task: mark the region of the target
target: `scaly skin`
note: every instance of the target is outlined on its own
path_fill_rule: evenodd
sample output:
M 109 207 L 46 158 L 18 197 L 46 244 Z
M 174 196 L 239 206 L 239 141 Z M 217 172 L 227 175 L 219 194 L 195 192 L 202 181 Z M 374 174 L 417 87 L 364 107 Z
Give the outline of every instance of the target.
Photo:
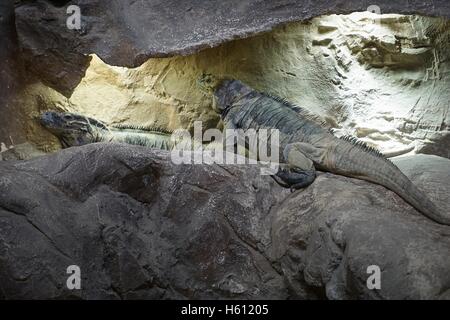
M 201 151 L 206 150 L 210 152 L 214 150 L 219 151 L 223 150 L 223 144 L 220 142 L 213 142 L 206 144 L 196 141 L 185 135 L 179 135 L 157 128 L 148 128 L 124 126 L 112 127 L 105 124 L 95 119 L 72 113 L 66 112 L 62 113 L 50 111 L 43 113 L 40 117 L 40 122 L 44 127 L 59 138 L 63 147 L 65 148 L 84 145 L 99 142 L 116 142 L 142 146 L 170 151 L 174 149 L 190 151 Z M 238 150 L 241 155 L 245 155 L 245 150 Z
M 139 145 L 162 149 L 169 150 L 173 147 L 170 134 L 166 132 L 162 132 L 154 130 L 147 131 L 139 129 L 129 129 L 109 127 L 103 123 L 95 119 L 72 113 L 67 112 L 61 113 L 49 111 L 42 114 L 40 118 L 41 124 L 48 130 L 57 136 L 60 140 L 63 147 L 68 147 L 79 146 L 91 143 L 100 142 L 121 142 L 130 144 Z
M 258 92 L 236 80 L 228 80 L 221 83 L 214 92 L 226 127 L 246 130 L 275 129 L 280 130 L 280 159 L 291 169 L 291 174 L 285 171 L 277 175 L 293 188 L 302 188 L 313 182 L 315 177 L 315 169 L 331 172 L 341 175 L 369 181 L 383 186 L 393 191 L 424 215 L 438 223 L 450 226 L 450 216 L 443 216 L 436 206 L 392 163 L 375 150 L 353 139 L 344 140 L 336 137 L 303 110 L 279 99 Z

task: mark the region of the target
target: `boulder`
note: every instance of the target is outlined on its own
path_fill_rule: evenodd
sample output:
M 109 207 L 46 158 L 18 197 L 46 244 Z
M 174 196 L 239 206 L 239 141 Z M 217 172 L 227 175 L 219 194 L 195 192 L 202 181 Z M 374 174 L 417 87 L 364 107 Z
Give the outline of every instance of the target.
M 292 193 L 276 184 L 271 177 L 261 175 L 257 165 L 175 165 L 170 159 L 170 153 L 136 146 L 105 143 L 67 149 L 60 152 L 26 161 L 0 162 L 0 298 L 165 299 L 185 298 L 202 299 L 264 299 L 321 299 L 365 298 L 370 299 L 449 298 L 450 270 L 450 227 L 439 225 L 423 217 L 390 190 L 367 182 L 322 172 L 310 187 Z M 449 202 L 450 159 L 422 155 L 398 160 L 399 164 L 419 187 L 446 212 L 450 212 Z M 69 277 L 67 268 L 74 265 L 81 270 L 81 290 L 69 290 L 65 283 Z M 370 265 L 381 270 L 381 290 L 369 290 L 366 284 Z
M 227 41 L 248 36 L 270 30 L 274 27 L 287 22 L 307 20 L 324 14 L 346 14 L 357 11 L 366 11 L 373 6 L 373 1 L 324 0 L 314 1 L 279 1 L 233 0 L 224 2 L 219 0 L 205 1 L 186 0 L 181 2 L 176 0 L 164 1 L 155 0 L 147 1 L 117 0 L 105 2 L 97 0 L 59 1 L 36 0 L 32 2 L 20 0 L 16 10 L 18 31 L 23 44 L 28 48 L 35 50 L 51 49 L 49 45 L 57 41 L 60 49 L 73 48 L 75 53 L 83 54 L 96 53 L 108 64 L 135 67 L 152 57 L 160 57 L 191 54 L 205 48 L 216 46 Z M 437 0 L 419 3 L 406 0 L 393 2 L 386 0 L 381 0 L 376 3 L 382 13 L 417 14 L 450 18 L 450 4 L 445 0 Z M 67 19 L 71 14 L 66 11 L 70 5 L 77 5 L 81 8 L 82 22 L 81 29 L 74 32 L 65 27 Z
M 17 28 L 21 45 L 25 53 L 29 68 L 34 71 L 51 86 L 64 94 L 69 95 L 82 78 L 89 62 L 88 54 L 95 53 L 108 64 L 130 67 L 137 67 L 150 58 L 192 54 L 202 49 L 212 47 L 237 38 L 242 38 L 270 30 L 276 26 L 289 22 L 306 20 L 325 14 L 346 14 L 356 11 L 367 11 L 374 3 L 370 0 L 335 0 L 303 1 L 293 0 L 283 1 L 231 0 L 227 1 L 215 0 L 211 1 L 179 0 L 162 1 L 158 0 L 144 1 L 123 0 L 103 1 L 98 0 L 56 1 L 37 0 L 32 2 L 28 1 L 19 1 L 16 6 Z M 376 2 L 382 13 L 417 14 L 432 16 L 450 17 L 450 4 L 445 0 L 435 0 L 431 2 L 421 2 L 380 0 Z M 74 14 L 72 10 L 68 12 L 69 5 L 78 5 L 81 13 L 81 23 L 79 31 L 67 28 L 67 19 Z M 33 66 L 35 56 L 39 57 L 39 66 Z
M 13 146 L 4 150 L 0 150 L 0 161 L 28 160 L 32 158 L 45 155 L 46 153 L 40 150 L 33 145 L 29 143 L 24 143 L 17 145 Z
M 450 227 L 440 226 L 425 219 L 395 194 L 383 187 L 358 180 L 334 175 L 327 173 L 318 177 L 312 186 L 301 192 L 293 193 L 278 209 L 272 225 L 272 260 L 278 261 L 290 283 L 295 287 L 301 288 L 305 286 L 314 287 L 329 299 L 450 299 L 450 293 L 448 289 L 450 261 L 448 254 L 450 247 Z M 450 214 L 448 180 L 450 176 L 450 161 L 436 156 L 416 155 L 398 159 L 394 162 L 446 213 Z M 368 290 L 367 284 L 373 265 L 381 271 L 381 290 Z

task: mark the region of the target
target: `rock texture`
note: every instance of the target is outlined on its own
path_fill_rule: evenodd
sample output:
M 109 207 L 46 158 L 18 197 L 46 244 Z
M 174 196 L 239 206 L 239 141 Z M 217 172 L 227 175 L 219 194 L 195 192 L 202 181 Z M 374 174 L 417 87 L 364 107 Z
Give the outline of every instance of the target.
M 46 153 L 38 149 L 33 145 L 29 143 L 22 143 L 24 144 L 15 145 L 9 148 L 2 145 L 0 148 L 0 161 L 5 161 L 24 160 L 28 160 L 36 157 L 45 155 Z
M 259 176 L 259 168 L 244 166 L 174 166 L 166 154 L 133 146 L 96 144 L 22 162 L 0 162 L 0 298 L 250 298 L 289 298 L 450 299 L 450 228 L 431 223 L 387 189 L 361 181 L 322 173 L 311 187 L 293 194 L 274 183 L 270 177 Z M 366 10 L 373 1 L 190 1 L 49 1 L 14 1 L 10 0 L 0 3 L 0 147 L 17 146 L 1 154 L 9 159 L 24 158 L 18 144 L 30 140 L 46 151 L 58 149 L 57 139 L 39 127 L 33 117 L 47 109 L 80 112 L 107 122 L 156 125 L 171 129 L 192 127 L 194 120 L 201 120 L 206 127 L 221 127 L 210 94 L 201 90 L 197 80 L 204 75 L 239 78 L 259 90 L 282 96 L 324 117 L 342 133 L 351 133 L 393 154 L 411 150 L 449 157 L 449 21 L 435 17 L 382 15 L 315 16 Z M 430 155 L 398 159 L 400 167 L 446 212 L 450 212 L 449 202 L 450 161 Z M 445 0 L 423 1 L 379 1 L 381 12 L 450 17 L 450 3 Z M 66 288 L 66 268 L 72 264 L 82 267 L 82 291 L 71 291 Z M 66 29 L 66 7 L 71 4 L 81 5 L 82 27 L 79 31 Z M 371 291 L 366 287 L 367 267 L 373 265 L 381 267 L 381 290 Z
M 332 16 L 323 18 L 318 23 L 318 34 L 314 37 L 312 51 L 316 57 L 321 53 L 327 58 L 319 60 L 324 62 L 324 69 L 330 70 L 329 74 L 333 74 L 331 92 L 335 95 L 334 108 L 324 107 L 327 113 L 334 115 L 342 133 L 354 135 L 389 154 L 400 154 L 409 152 L 434 154 L 450 158 L 450 123 L 449 108 L 450 90 L 449 79 L 450 63 L 448 49 L 443 48 L 450 46 L 450 20 L 433 20 L 421 17 L 409 17 L 394 15 L 368 17 L 360 14 L 354 14 L 338 19 Z
M 287 22 L 307 20 L 325 14 L 346 14 L 356 11 L 365 11 L 374 4 L 371 0 L 358 1 L 338 0 L 302 1 L 292 0 L 274 1 L 270 0 L 260 1 L 253 0 L 205 1 L 163 1 L 157 0 L 147 1 L 117 0 L 105 2 L 100 0 L 56 1 L 37 0 L 39 1 L 19 1 L 16 8 L 17 26 L 22 48 L 26 54 L 29 69 L 40 75 L 45 82 L 65 95 L 69 95 L 83 76 L 89 62 L 88 54 L 94 53 L 110 65 L 137 67 L 150 58 L 191 54 L 203 49 L 213 47 L 230 40 L 247 37 L 268 30 Z M 382 13 L 417 14 L 432 16 L 450 17 L 450 4 L 445 0 L 435 0 L 431 2 L 421 2 L 380 0 L 376 2 Z M 69 30 L 66 26 L 68 5 L 74 5 L 81 7 L 82 23 L 80 30 Z M 36 55 L 40 59 L 39 67 L 34 64 Z
M 158 57 L 192 53 L 237 38 L 241 38 L 267 30 L 286 22 L 306 20 L 325 14 L 346 14 L 357 11 L 365 11 L 374 4 L 371 0 L 355 1 L 341 0 L 297 1 L 293 0 L 281 1 L 232 0 L 226 1 L 201 1 L 189 0 L 180 2 L 176 0 L 164 1 L 154 0 L 148 1 L 116 0 L 107 2 L 82 0 L 74 1 L 51 1 L 39 0 L 32 3 L 21 0 L 17 10 L 19 34 L 23 40 L 34 40 L 31 50 L 47 49 L 52 40 L 59 39 L 62 51 L 83 54 L 97 53 L 107 64 L 135 67 L 152 57 Z M 450 18 L 450 4 L 445 0 L 434 0 L 433 2 L 399 1 L 380 0 L 376 2 L 382 13 L 417 14 Z M 81 8 L 82 17 L 82 28 L 77 32 L 72 32 L 66 28 L 67 6 L 75 4 Z M 27 41 L 22 43 L 27 47 Z
M 0 52 L 0 142 L 11 144 L 10 137 L 14 137 L 14 141 L 19 142 L 25 141 L 25 134 L 23 134 L 22 124 L 18 115 L 18 110 L 15 98 L 22 85 L 21 70 L 21 62 L 19 58 L 19 51 L 15 26 L 14 7 L 13 3 L 9 1 L 2 1 L 0 4 L 0 37 L 1 41 Z
M 366 182 L 328 174 L 320 174 L 316 182 L 305 190 L 292 193 L 280 187 L 269 176 L 259 176 L 259 167 L 249 166 L 189 165 L 173 166 L 168 153 L 128 145 L 94 144 L 23 162 L 0 162 L 0 298 L 198 298 L 328 298 L 332 299 L 353 298 L 385 299 L 392 298 L 450 299 L 450 258 L 450 228 L 433 223 L 422 217 L 393 193 L 381 187 Z M 397 161 L 404 171 L 445 210 L 450 213 L 449 201 L 450 161 L 436 156 L 414 156 Z M 82 290 L 69 291 L 66 287 L 68 265 L 80 265 L 82 277 Z M 366 286 L 368 265 L 378 265 L 381 269 L 381 290 L 371 292 Z
M 2 45 L 0 49 L 0 78 L 2 85 L 0 88 L 0 97 L 4 98 L 5 96 L 9 95 L 9 90 L 14 83 L 13 75 L 15 66 L 13 57 L 17 54 L 18 50 L 17 45 L 17 38 L 15 30 L 14 7 L 12 3 L 6 2 L 2 2 L 0 5 L 0 34 L 2 41 Z
M 38 78 L 23 91 L 20 105 L 26 115 L 23 120 L 29 141 L 46 150 L 56 150 L 59 144 L 33 120 L 34 116 L 47 109 L 77 112 L 111 123 L 124 123 L 145 126 L 156 126 L 174 130 L 181 128 L 192 129 L 194 121 L 202 121 L 205 128 L 220 127 L 219 118 L 213 107 L 214 101 L 211 94 L 202 90 L 198 79 L 211 74 L 216 80 L 228 77 L 239 79 L 259 90 L 283 97 L 325 118 L 341 134 L 352 134 L 390 155 L 409 153 L 428 153 L 450 158 L 450 109 L 450 20 L 418 16 L 384 15 L 379 16 L 367 13 L 354 13 L 346 16 L 322 16 L 303 23 L 291 23 L 264 34 L 231 42 L 187 56 L 150 59 L 137 68 L 112 67 L 93 55 L 81 81 L 68 98 L 41 83 L 48 83 L 46 74 L 72 75 L 73 66 L 67 66 L 67 73 L 57 72 L 45 63 L 35 63 L 44 59 L 32 50 L 27 50 L 34 68 L 41 69 Z M 76 61 L 68 57 L 52 57 L 50 52 L 45 59 L 55 60 L 54 66 Z M 25 44 L 38 36 L 23 39 Z M 64 82 L 56 78 L 56 83 L 64 86 Z M 30 49 L 40 44 L 29 43 Z

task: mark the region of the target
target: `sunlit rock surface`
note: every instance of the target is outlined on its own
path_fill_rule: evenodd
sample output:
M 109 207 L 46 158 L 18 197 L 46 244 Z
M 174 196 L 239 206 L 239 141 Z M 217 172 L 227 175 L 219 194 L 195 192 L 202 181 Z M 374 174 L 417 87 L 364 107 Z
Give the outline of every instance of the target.
M 391 15 L 381 17 L 354 14 L 338 19 L 333 16 L 323 18 L 318 24 L 322 34 L 316 39 L 315 47 L 325 55 L 328 68 L 336 70 L 333 89 L 340 111 L 336 112 L 341 133 L 352 134 L 387 153 L 395 155 L 411 151 L 435 154 L 450 157 L 450 71 L 450 22 L 417 17 L 410 17 Z
M 359 180 L 321 173 L 310 187 L 293 193 L 277 185 L 270 176 L 261 176 L 257 166 L 210 165 L 173 165 L 168 153 L 134 146 L 111 144 L 93 144 L 22 162 L 0 162 L 0 298 L 105 298 L 126 299 L 147 298 L 258 299 L 267 298 L 334 299 L 353 298 L 382 299 L 449 299 L 450 270 L 450 227 L 438 225 L 419 214 L 394 193 L 380 186 Z M 403 158 L 397 162 L 404 171 L 445 212 L 450 215 L 450 160 L 434 156 L 421 155 Z M 66 288 L 67 268 L 70 264 L 81 267 L 82 290 L 71 291 Z M 381 271 L 381 290 L 369 290 L 366 283 L 368 266 L 378 266 Z

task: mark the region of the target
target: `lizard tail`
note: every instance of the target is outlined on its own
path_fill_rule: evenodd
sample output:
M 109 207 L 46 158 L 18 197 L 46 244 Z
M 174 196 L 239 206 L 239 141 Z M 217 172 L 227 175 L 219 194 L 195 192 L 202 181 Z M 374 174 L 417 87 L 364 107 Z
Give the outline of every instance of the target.
M 427 196 L 423 191 L 419 190 L 407 176 L 401 172 L 401 170 L 391 162 L 382 156 L 365 152 L 362 155 L 360 150 L 353 148 L 351 150 L 347 149 L 345 155 L 337 165 L 338 169 L 329 170 L 346 176 L 353 177 L 369 181 L 383 186 L 393 191 L 425 216 L 434 221 L 440 224 L 446 225 L 450 225 L 450 215 L 444 215 L 439 209 Z
M 420 190 L 398 169 L 395 182 L 390 181 L 386 182 L 386 187 L 390 189 L 396 193 L 420 212 L 427 217 L 436 222 L 440 224 L 446 225 L 450 225 L 450 215 L 444 216 L 440 211 L 436 205 L 428 198 L 424 192 Z M 380 184 L 384 185 L 382 180 Z

